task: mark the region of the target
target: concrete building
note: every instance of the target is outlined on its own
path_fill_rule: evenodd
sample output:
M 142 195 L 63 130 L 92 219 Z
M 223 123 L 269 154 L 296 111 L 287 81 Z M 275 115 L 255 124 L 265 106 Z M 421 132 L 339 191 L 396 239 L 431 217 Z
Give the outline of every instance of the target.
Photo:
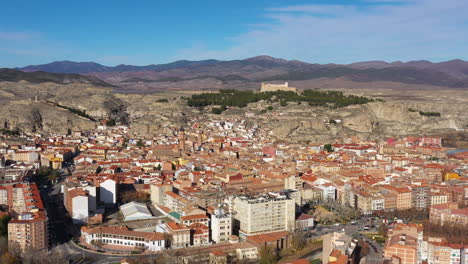
M 182 248 L 189 247 L 191 243 L 191 231 L 189 227 L 185 225 L 174 222 L 168 222 L 170 223 L 166 223 L 166 231 L 171 235 L 172 239 L 169 246 L 172 248 Z
M 46 216 L 41 214 L 36 214 L 26 213 L 17 217 L 19 218 L 11 220 L 8 224 L 8 244 L 10 252 L 17 252 L 18 249 L 21 254 L 29 250 L 47 250 L 48 246 L 48 235 L 47 220 Z
M 388 235 L 388 239 L 386 242 L 384 250 L 384 260 L 397 260 L 402 264 L 414 264 L 421 263 L 422 260 L 423 236 L 422 226 L 415 224 L 399 224 L 393 229 L 389 230 Z
M 99 189 L 100 197 L 100 202 L 104 203 L 105 204 L 114 204 L 116 203 L 117 195 L 117 186 L 116 181 L 110 178 L 107 179 L 100 183 Z
M 430 211 L 429 219 L 431 223 L 443 225 L 448 224 L 454 224 L 464 226 L 468 226 L 468 208 L 459 209 L 458 204 L 456 203 L 445 203 L 447 204 L 442 204 L 431 206 Z
M 246 236 L 281 231 L 290 231 L 295 229 L 295 200 L 290 197 L 287 193 L 270 193 L 266 195 L 254 197 L 240 196 L 234 198 L 233 203 L 233 214 L 235 221 L 234 227 L 239 231 L 239 235 L 243 240 Z
M 95 215 L 97 210 L 96 199 L 96 187 L 89 182 L 83 181 L 79 182 L 75 182 L 69 181 L 63 185 L 64 203 L 65 208 L 69 213 L 75 223 L 87 223 L 89 217 Z
M 28 250 L 46 250 L 48 247 L 48 233 L 47 216 L 37 185 L 33 183 L 23 183 L 19 184 L 0 186 L 6 191 L 6 197 L 2 197 L 2 202 L 9 207 L 13 219 L 8 224 L 8 245 L 10 252 L 16 252 L 23 253 Z
M 153 206 L 164 205 L 165 193 L 171 191 L 172 191 L 172 185 L 168 184 L 154 184 L 150 185 L 150 196 Z
M 302 214 L 296 219 L 296 230 L 302 231 L 306 231 L 312 229 L 314 226 L 314 218 L 312 215 Z
M 86 191 L 80 188 L 69 190 L 66 201 L 65 206 L 72 218 L 74 224 L 81 223 L 86 223 L 88 219 L 89 215 L 88 199 L 88 195 Z
M 212 216 L 211 214 L 211 240 L 217 243 L 224 243 L 230 240 L 229 239 L 229 238 L 232 234 L 232 216 L 229 214 L 224 212 L 224 210 L 220 208 L 217 208 Z
M 426 185 L 421 185 L 417 186 L 412 184 L 411 188 L 412 192 L 412 208 L 419 209 L 425 209 L 429 207 L 430 205 L 430 197 L 429 193 L 430 191 L 430 187 Z

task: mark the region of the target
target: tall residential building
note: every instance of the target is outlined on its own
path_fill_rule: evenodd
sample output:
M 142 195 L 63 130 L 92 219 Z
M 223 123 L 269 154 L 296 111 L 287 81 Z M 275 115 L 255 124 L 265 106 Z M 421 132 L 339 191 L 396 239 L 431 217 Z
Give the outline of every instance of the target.
M 430 190 L 430 186 L 426 185 L 413 185 L 411 186 L 412 196 L 412 208 L 417 209 L 425 209 L 429 207 L 430 205 L 430 196 L 429 194 Z
M 34 183 L 25 183 L 19 184 L 5 186 L 7 191 L 7 195 L 6 204 L 10 206 L 10 214 L 14 217 L 8 224 L 8 244 L 10 252 L 16 252 L 23 253 L 28 250 L 46 250 L 48 247 L 48 238 L 47 215 L 42 202 L 38 188 Z
M 395 228 L 389 231 L 388 236 L 389 237 L 385 245 L 384 252 L 384 259 L 389 260 L 398 260 L 400 264 L 416 264 L 421 263 L 422 256 L 421 258 L 423 243 L 423 233 L 421 225 L 413 224 L 398 224 Z
M 221 208 L 217 208 L 212 216 L 211 214 L 211 238 L 214 242 L 219 243 L 228 242 L 230 237 L 232 234 L 232 217 L 230 214 L 223 212 L 225 211 Z
M 16 219 L 11 220 L 8 224 L 8 245 L 11 252 L 24 252 L 28 250 L 46 250 L 48 246 L 47 217 L 43 214 L 33 215 L 35 214 L 26 213 L 21 215 Z
M 281 231 L 289 231 L 294 230 L 295 224 L 295 200 L 290 197 L 288 193 L 268 193 L 270 194 L 255 197 L 239 196 L 234 198 L 233 203 L 233 214 L 235 221 L 235 225 L 239 232 L 239 237 L 244 238 L 247 236 L 265 233 Z

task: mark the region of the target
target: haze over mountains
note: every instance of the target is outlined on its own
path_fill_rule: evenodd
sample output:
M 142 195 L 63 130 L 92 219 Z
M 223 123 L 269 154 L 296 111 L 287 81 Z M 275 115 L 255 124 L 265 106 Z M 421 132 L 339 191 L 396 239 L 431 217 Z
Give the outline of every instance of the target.
M 380 87 L 382 83 L 403 84 L 410 88 L 416 84 L 420 90 L 421 86 L 428 87 L 464 88 L 468 87 L 468 61 L 457 60 L 435 63 L 427 61 L 393 62 L 376 61 L 360 62 L 345 65 L 333 64 L 315 64 L 292 60 L 287 60 L 264 56 L 258 56 L 252 58 L 228 61 L 212 60 L 193 61 L 183 60 L 165 64 L 154 64 L 145 66 L 121 65 L 111 67 L 92 62 L 59 61 L 41 65 L 32 65 L 17 69 L 26 72 L 32 72 L 39 71 L 64 74 L 79 74 L 96 77 L 121 89 L 134 91 L 193 90 L 202 90 L 226 88 L 251 89 L 258 87 L 260 82 L 283 81 L 289 81 L 301 88 L 323 88 L 324 86 L 353 87 L 359 84 L 366 86 Z

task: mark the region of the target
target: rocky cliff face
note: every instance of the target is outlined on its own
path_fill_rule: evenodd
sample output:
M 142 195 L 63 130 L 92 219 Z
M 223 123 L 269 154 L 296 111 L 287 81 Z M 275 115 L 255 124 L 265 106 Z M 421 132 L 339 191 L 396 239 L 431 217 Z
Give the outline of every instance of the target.
M 227 119 L 238 118 L 246 119 L 248 123 L 258 125 L 263 136 L 295 142 L 332 140 L 336 138 L 358 136 L 364 139 L 374 139 L 384 137 L 428 134 L 453 131 L 463 129 L 468 125 L 468 91 L 464 91 L 412 92 L 408 97 L 402 97 L 401 93 L 386 96 L 387 102 L 379 102 L 362 105 L 355 105 L 338 109 L 330 109 L 323 107 L 312 107 L 305 103 L 290 103 L 285 108 L 273 103 L 274 111 L 261 112 L 271 104 L 262 101 L 241 109 L 233 108 L 220 115 L 212 115 L 208 108 L 201 112 L 197 109 L 186 106 L 186 101 L 180 98 L 181 93 L 170 96 L 159 94 L 115 94 L 112 89 L 83 84 L 75 84 L 61 85 L 53 83 L 32 84 L 25 82 L 2 82 L 0 86 L 0 128 L 12 130 L 16 128 L 26 132 L 65 133 L 73 129 L 92 130 L 99 124 L 96 120 L 111 118 L 130 124 L 132 133 L 149 136 L 160 133 L 172 135 L 174 129 L 194 118 L 199 118 L 207 120 L 223 118 Z M 428 117 L 420 115 L 419 111 L 440 113 L 441 117 Z M 372 95 L 372 91 L 355 91 L 361 95 Z M 170 102 L 159 102 L 162 97 L 168 97 Z M 70 109 L 78 110 L 87 115 L 80 115 Z M 335 120 L 337 124 L 330 124 L 330 120 Z M 245 115 L 249 112 L 257 115 Z M 380 90 L 377 95 L 383 96 Z
M 335 138 L 357 136 L 363 139 L 375 139 L 384 137 L 429 134 L 440 133 L 459 130 L 465 128 L 468 124 L 468 115 L 464 114 L 468 111 L 468 103 L 461 103 L 455 104 L 451 102 L 440 103 L 428 102 L 386 102 L 382 103 L 372 103 L 364 105 L 356 105 L 334 110 L 315 108 L 304 106 L 302 112 L 293 111 L 289 110 L 297 105 L 278 110 L 286 114 L 279 120 L 273 121 L 264 120 L 263 125 L 271 136 L 279 139 L 286 138 L 296 142 L 303 141 L 331 140 Z M 421 115 L 419 111 L 440 113 L 441 117 L 429 117 Z M 336 120 L 337 124 L 330 124 L 329 120 Z M 408 109 L 418 109 L 414 113 Z

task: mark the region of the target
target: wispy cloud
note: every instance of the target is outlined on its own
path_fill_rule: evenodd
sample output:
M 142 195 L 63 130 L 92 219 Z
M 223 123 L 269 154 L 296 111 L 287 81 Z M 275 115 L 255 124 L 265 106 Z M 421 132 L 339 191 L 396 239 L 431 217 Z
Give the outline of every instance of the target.
M 303 60 L 322 63 L 333 62 L 343 63 L 366 60 L 406 60 L 419 59 L 442 60 L 454 58 L 468 59 L 468 0 L 402 0 L 398 1 L 386 0 L 366 0 L 365 4 L 339 5 L 316 4 L 278 7 L 266 9 L 264 15 L 271 20 L 271 25 L 254 28 L 243 34 L 233 37 L 232 45 L 225 49 L 215 50 L 200 47 L 194 47 L 179 51 L 178 55 L 194 59 L 214 58 L 229 59 L 247 57 L 264 54 L 285 58 Z

